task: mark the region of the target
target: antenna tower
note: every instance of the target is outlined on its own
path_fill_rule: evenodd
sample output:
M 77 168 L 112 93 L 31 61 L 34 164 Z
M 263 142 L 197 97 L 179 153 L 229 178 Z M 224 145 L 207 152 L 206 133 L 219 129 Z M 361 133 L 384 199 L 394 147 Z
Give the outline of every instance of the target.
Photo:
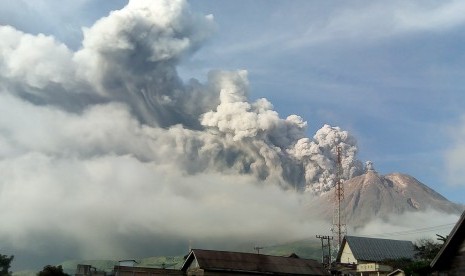
M 342 212 L 341 208 L 341 204 L 344 198 L 344 191 L 342 183 L 342 171 L 343 173 L 342 166 L 341 147 L 337 146 L 337 170 L 336 177 L 335 198 L 335 202 L 333 216 L 333 220 L 332 231 L 334 239 L 333 240 L 334 244 L 333 248 L 335 253 L 337 253 L 342 243 L 342 239 L 347 233 L 345 221 Z

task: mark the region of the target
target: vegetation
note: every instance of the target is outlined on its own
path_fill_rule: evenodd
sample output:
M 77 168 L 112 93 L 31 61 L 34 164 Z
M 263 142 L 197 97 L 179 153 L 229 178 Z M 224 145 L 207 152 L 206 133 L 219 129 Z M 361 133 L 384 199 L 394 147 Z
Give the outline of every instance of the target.
M 402 269 L 406 275 L 427 275 L 429 271 L 431 262 L 437 254 L 441 248 L 443 244 L 438 243 L 431 239 L 421 239 L 414 243 L 415 255 L 415 260 L 405 259 L 389 260 L 385 260 L 384 263 L 391 266 L 395 269 Z
M 0 254 L 0 276 L 12 275 L 12 272 L 10 271 L 9 270 L 11 266 L 11 263 L 14 258 L 14 256 L 9 256 Z
M 38 273 L 37 276 L 69 276 L 69 274 L 64 273 L 61 265 L 55 266 L 48 265 L 44 267 L 43 270 Z
M 402 258 L 400 259 L 395 259 L 385 260 L 383 263 L 392 267 L 395 269 L 402 269 L 405 273 L 407 275 L 427 275 L 427 274 L 429 270 L 429 263 L 428 261 L 420 260 L 411 260 L 406 258 Z
M 440 250 L 442 246 L 442 244 L 438 243 L 431 239 L 421 239 L 414 243 L 414 247 L 416 252 L 415 257 L 420 260 L 431 262 Z

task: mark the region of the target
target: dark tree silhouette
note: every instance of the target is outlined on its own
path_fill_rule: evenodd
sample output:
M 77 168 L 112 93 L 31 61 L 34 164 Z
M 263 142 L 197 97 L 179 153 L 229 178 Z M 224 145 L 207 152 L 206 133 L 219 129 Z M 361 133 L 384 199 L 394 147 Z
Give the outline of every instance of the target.
M 415 256 L 417 259 L 431 262 L 437 254 L 441 248 L 442 247 L 442 243 L 438 243 L 431 239 L 421 239 L 414 243 L 414 248 L 416 252 Z
M 406 275 L 411 275 L 415 276 L 428 275 L 430 272 L 430 263 L 442 247 L 442 243 L 438 243 L 431 239 L 418 239 L 414 244 L 415 255 L 415 259 L 413 260 L 402 258 L 404 259 L 392 259 L 384 260 L 383 263 L 391 266 L 395 269 L 402 269 Z
M 11 266 L 11 263 L 14 258 L 14 256 L 9 256 L 0 254 L 0 276 L 5 276 L 13 274 L 9 270 Z
M 444 236 L 437 234 L 436 233 L 437 239 L 438 240 L 443 242 L 441 243 L 445 243 L 447 241 L 448 237 L 449 236 Z
M 402 259 L 388 259 L 383 261 L 383 264 L 389 265 L 395 269 L 402 269 L 405 273 L 405 275 L 419 276 L 424 275 L 428 275 L 430 267 L 429 268 L 429 263 L 428 261 L 420 260 L 412 260 L 404 258 L 400 258 Z
M 44 267 L 42 271 L 41 271 L 36 275 L 41 276 L 69 276 L 69 275 L 63 272 L 63 269 L 61 265 L 55 266 L 48 265 Z

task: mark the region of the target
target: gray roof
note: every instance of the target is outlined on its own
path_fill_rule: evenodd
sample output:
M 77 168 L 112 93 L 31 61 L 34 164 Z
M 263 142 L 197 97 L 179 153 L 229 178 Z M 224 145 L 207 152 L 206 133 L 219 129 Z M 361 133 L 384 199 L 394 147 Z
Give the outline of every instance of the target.
M 399 259 L 403 258 L 412 259 L 414 258 L 414 247 L 411 241 L 396 240 L 373 238 L 350 236 L 346 236 L 342 243 L 340 252 L 338 254 L 337 261 L 340 261 L 342 250 L 346 244 L 348 244 L 355 258 L 359 261 L 366 261 L 377 262 L 389 259 Z
M 322 265 L 316 260 L 304 259 L 293 257 L 282 257 L 259 254 L 251 253 L 246 253 L 223 251 L 192 249 L 181 269 L 185 272 L 194 259 L 198 262 L 199 268 L 212 272 L 245 273 L 252 274 L 289 275 L 329 275 Z

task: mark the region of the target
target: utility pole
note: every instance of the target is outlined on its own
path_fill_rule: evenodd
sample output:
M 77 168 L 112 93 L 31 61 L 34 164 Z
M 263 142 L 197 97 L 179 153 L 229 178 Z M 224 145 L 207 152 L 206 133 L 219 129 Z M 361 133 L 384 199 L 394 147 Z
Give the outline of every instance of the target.
M 330 240 L 333 240 L 333 237 L 329 236 L 326 236 L 316 235 L 316 239 L 317 238 L 321 239 L 322 251 L 322 262 L 325 267 L 329 268 L 331 265 L 331 253 L 332 255 L 331 248 L 331 244 Z M 327 250 L 326 253 L 328 254 L 325 254 L 325 249 Z M 326 243 L 324 242 L 325 240 L 326 242 Z
M 263 247 L 255 246 L 254 249 L 255 250 L 257 251 L 257 254 L 260 254 L 260 250 L 264 248 Z

